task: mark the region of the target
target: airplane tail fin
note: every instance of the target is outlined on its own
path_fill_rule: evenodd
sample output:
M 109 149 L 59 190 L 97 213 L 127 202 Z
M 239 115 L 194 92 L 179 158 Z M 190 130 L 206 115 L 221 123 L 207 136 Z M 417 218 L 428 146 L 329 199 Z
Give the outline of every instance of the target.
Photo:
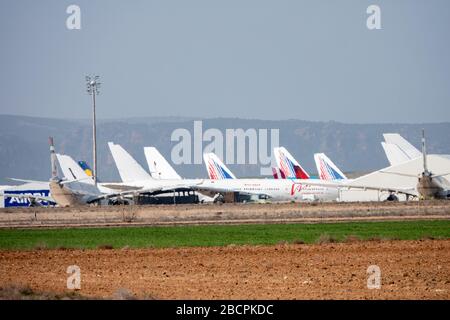
M 168 179 L 181 180 L 181 177 L 173 168 L 155 147 L 144 147 L 144 151 L 150 172 L 153 178 L 158 179 Z
M 338 180 L 347 179 L 347 178 L 343 172 L 323 153 L 315 153 L 314 156 L 315 161 L 319 177 L 322 180 Z
M 274 153 L 277 165 L 280 171 L 281 176 L 284 180 L 286 178 L 289 179 L 309 179 L 310 177 L 308 173 L 301 166 L 289 152 L 283 147 L 274 148 Z
M 68 181 L 75 180 L 79 180 L 84 183 L 91 184 L 95 184 L 92 176 L 89 176 L 80 166 L 74 159 L 67 155 L 60 154 L 56 154 L 57 159 L 62 171 L 64 176 Z
M 203 154 L 203 156 L 208 175 L 211 180 L 230 179 L 237 179 L 234 175 L 217 156 L 213 153 L 205 153 L 207 154 Z
M 93 173 L 90 167 L 87 163 L 86 161 L 78 161 L 79 166 L 80 166 L 87 175 L 91 177 L 93 176 Z
M 381 144 L 383 148 L 387 158 L 391 166 L 397 165 L 405 162 L 411 160 L 408 155 L 399 148 L 398 145 L 391 143 L 381 142 Z
M 153 179 L 132 156 L 124 149 L 119 145 L 109 141 L 108 145 L 120 175 L 122 182 L 130 182 L 135 181 Z
M 420 151 L 409 142 L 400 135 L 401 134 L 395 133 L 384 133 L 383 136 L 385 140 L 386 143 L 391 144 L 397 145 L 400 150 L 408 157 L 408 161 L 419 157 L 422 156 L 422 152 Z

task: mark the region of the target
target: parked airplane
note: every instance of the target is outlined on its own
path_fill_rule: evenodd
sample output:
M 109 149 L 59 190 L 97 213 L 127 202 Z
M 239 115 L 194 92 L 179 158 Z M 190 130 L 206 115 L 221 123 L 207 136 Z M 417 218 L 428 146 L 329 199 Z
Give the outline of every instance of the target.
M 105 194 L 111 194 L 112 195 L 107 197 L 112 204 L 128 203 L 128 197 L 134 197 L 142 195 L 151 195 L 157 193 L 174 191 L 173 184 L 169 186 L 159 183 L 150 185 L 146 184 L 138 185 L 131 182 L 141 179 L 151 179 L 147 172 L 130 156 L 126 152 L 118 153 L 113 151 L 113 156 L 119 157 L 120 159 L 115 158 L 118 162 L 119 173 L 121 176 L 122 180 L 126 182 L 112 183 L 108 182 L 98 183 L 96 187 L 97 187 L 99 191 Z M 65 175 L 77 181 L 83 181 L 83 186 L 88 185 L 93 185 L 94 183 L 93 179 L 70 157 L 65 155 L 57 155 L 60 165 L 63 170 Z M 110 148 L 121 148 L 119 145 L 115 145 Z M 114 191 L 119 190 L 120 192 Z
M 422 153 L 398 134 L 385 134 L 384 136 L 386 141 L 391 144 L 396 146 L 397 159 L 399 158 L 400 150 L 404 155 L 404 156 L 400 163 L 405 163 L 420 159 L 424 168 L 421 173 L 415 174 L 400 172 L 391 172 L 389 173 L 405 176 L 409 176 L 418 179 L 416 188 L 418 192 L 423 199 L 438 198 L 450 198 L 450 183 L 444 176 L 450 175 L 450 165 L 436 167 L 443 171 L 436 175 L 430 171 L 428 157 L 426 150 L 426 142 L 424 129 L 422 131 Z M 390 162 L 398 162 L 398 160 L 393 161 L 392 150 L 385 150 L 386 154 Z M 450 156 L 440 155 L 436 155 L 438 157 L 450 159 Z M 406 162 L 403 160 L 407 158 Z M 435 155 L 431 158 L 434 159 Z
M 195 188 L 208 190 L 222 193 L 227 192 L 237 193 L 250 196 L 250 200 L 262 200 L 269 199 L 273 201 L 304 201 L 309 200 L 332 201 L 337 199 L 337 189 L 334 187 L 327 187 L 324 182 L 321 186 L 309 185 L 310 179 L 237 179 L 231 171 L 215 154 L 210 153 L 204 155 L 205 164 L 210 180 L 206 180 Z M 299 169 L 304 170 L 295 162 L 292 161 L 292 168 L 297 167 L 293 172 L 300 172 Z M 288 171 L 285 171 L 288 177 Z
M 38 195 L 30 194 L 15 194 L 14 197 L 20 198 L 27 199 L 32 202 L 45 201 L 56 201 L 57 205 L 65 206 L 68 201 L 67 198 L 71 197 L 75 198 L 75 196 L 70 193 L 67 187 L 64 187 L 64 184 L 72 181 L 67 181 L 65 182 L 57 176 L 57 160 L 52 138 L 49 137 L 52 174 L 51 179 L 49 183 L 49 189 L 52 196 L 51 198 L 47 196 Z M 10 193 L 4 192 L 4 196 L 10 195 Z M 12 180 L 25 181 L 20 179 L 14 179 Z M 63 197 L 64 194 L 67 197 Z M 55 192 L 55 194 L 52 193 Z
M 82 182 L 86 184 L 95 185 L 94 178 L 93 180 L 92 172 L 87 164 L 83 161 L 77 162 L 71 157 L 67 155 L 56 154 L 59 166 L 60 167 L 64 177 L 64 181 L 77 181 Z M 103 185 L 108 184 L 97 181 L 97 188 L 103 193 L 115 193 L 116 190 L 108 188 Z M 81 162 L 84 164 L 82 166 Z
M 40 206 L 54 206 L 56 204 L 50 194 L 49 181 L 39 181 L 9 178 L 11 180 L 20 182 L 24 182 L 24 184 L 3 188 L 4 192 L 9 196 L 2 197 L 0 207 L 17 207 Z M 89 179 L 93 183 L 92 176 L 92 172 L 85 161 L 79 161 L 78 164 L 71 158 L 69 156 L 56 154 L 57 159 L 66 181 L 73 180 L 89 182 Z M 113 190 L 101 190 L 105 192 L 110 192 Z M 48 199 L 49 201 L 43 200 Z
M 390 166 L 352 180 L 333 183 L 333 185 L 339 188 L 386 191 L 391 193 L 404 194 L 407 198 L 411 196 L 423 199 L 442 198 L 446 199 L 450 198 L 450 182 L 444 177 L 450 175 L 450 155 L 428 155 L 426 151 L 426 144 L 424 131 L 422 133 L 422 151 L 421 156 L 417 157 L 417 150 L 408 142 L 398 135 L 388 135 L 388 143 L 396 146 L 410 159 L 405 161 L 394 161 L 395 165 Z
M 348 179 L 342 171 L 323 153 L 319 153 L 314 155 L 317 169 L 320 180 L 310 179 L 308 183 L 312 186 L 336 187 L 339 191 L 339 198 L 342 196 L 341 191 L 350 189 L 371 190 L 375 190 L 379 192 L 388 192 L 387 200 L 392 200 L 397 198 L 394 194 L 394 192 L 403 192 L 409 196 L 416 195 L 412 190 L 414 188 L 404 188 L 400 186 L 393 187 L 388 184 L 378 186 L 378 183 L 367 185 L 362 182 L 362 186 L 358 185 L 358 181 L 352 184 L 353 180 Z M 297 171 L 298 172 L 301 167 L 293 157 L 285 148 L 281 147 L 282 148 L 275 148 L 274 151 L 275 159 L 279 167 L 280 168 L 272 168 L 274 177 L 276 179 L 280 178 L 285 180 L 286 176 L 293 176 L 293 172 Z M 353 198 L 353 201 L 360 199 L 361 201 L 365 200 L 365 193 L 359 193 L 356 198 Z M 297 170 L 282 169 L 284 168 L 293 168 L 297 167 Z M 307 174 L 304 168 L 303 171 Z
M 149 169 L 151 175 L 154 179 L 177 180 L 182 180 L 182 178 L 169 163 L 155 147 L 144 147 L 144 151 Z M 197 194 L 201 203 L 214 202 L 214 197 L 211 197 L 203 193 L 197 192 Z
M 51 198 L 42 196 L 30 195 L 13 195 L 22 198 L 26 198 L 35 201 L 39 200 L 50 201 L 54 200 L 60 206 L 71 206 L 87 204 L 98 204 L 103 200 L 111 200 L 120 199 L 126 196 L 137 196 L 143 194 L 158 192 L 165 188 L 160 186 L 144 187 L 136 187 L 124 186 L 121 188 L 114 188 L 115 191 L 108 190 L 104 185 L 100 187 L 94 183 L 93 179 L 87 175 L 77 163 L 73 159 L 68 156 L 62 155 L 56 155 L 52 138 L 50 138 L 50 155 L 52 172 L 49 186 Z M 61 160 L 62 168 L 67 179 L 63 179 L 58 176 L 58 171 L 57 167 L 58 159 Z M 3 192 L 4 197 L 8 195 L 7 192 Z M 103 192 L 100 188 L 103 188 Z
M 50 149 L 52 173 L 49 185 L 52 197 L 58 205 L 63 207 L 70 206 L 88 204 L 98 204 L 103 200 L 108 200 L 120 198 L 129 195 L 135 196 L 143 192 L 151 192 L 155 190 L 151 189 L 147 189 L 121 190 L 117 192 L 109 190 L 102 191 L 94 181 L 92 177 L 88 176 L 78 164 L 71 158 L 65 155 L 56 155 L 52 138 L 50 138 Z M 71 180 L 63 180 L 58 175 L 57 162 L 61 161 L 60 165 L 66 177 Z
M 109 147 L 122 181 L 121 183 L 105 183 L 104 186 L 114 189 L 140 188 L 147 189 L 157 189 L 156 193 L 181 192 L 185 192 L 194 191 L 193 187 L 198 185 L 203 182 L 203 179 L 179 179 L 178 177 L 175 179 L 155 179 L 145 171 L 139 163 L 120 145 L 109 142 L 108 145 Z M 200 202 L 212 202 L 213 199 L 200 193 L 198 195 Z M 147 152 L 147 160 L 153 161 L 150 157 L 152 153 Z M 173 175 L 174 170 L 170 175 Z

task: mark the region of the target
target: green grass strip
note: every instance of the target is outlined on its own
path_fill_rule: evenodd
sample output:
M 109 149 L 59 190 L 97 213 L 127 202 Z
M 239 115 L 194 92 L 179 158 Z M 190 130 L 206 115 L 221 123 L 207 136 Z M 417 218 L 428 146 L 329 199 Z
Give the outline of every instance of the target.
M 139 248 L 148 247 L 222 246 L 232 244 L 239 245 L 276 244 L 282 242 L 296 242 L 313 243 L 328 237 L 338 241 L 343 241 L 348 236 L 354 236 L 360 239 L 378 238 L 385 239 L 414 240 L 426 237 L 441 238 L 450 238 L 450 220 L 438 220 L 434 221 L 411 221 L 377 222 L 328 223 L 314 224 L 282 224 L 248 225 L 219 225 L 197 226 L 104 228 L 36 229 L 0 229 L 0 249 L 31 249 L 40 247 L 49 248 L 65 247 L 70 248 L 96 248 L 100 246 L 111 246 L 115 248 L 121 248 L 126 246 Z

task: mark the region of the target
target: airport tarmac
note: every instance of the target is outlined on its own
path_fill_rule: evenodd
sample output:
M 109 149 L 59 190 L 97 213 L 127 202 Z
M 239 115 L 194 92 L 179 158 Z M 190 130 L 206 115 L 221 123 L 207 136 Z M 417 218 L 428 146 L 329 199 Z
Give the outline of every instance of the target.
M 348 203 L 283 203 L 261 204 L 221 204 L 173 205 L 128 206 L 57 208 L 22 208 L 0 209 L 0 228 L 56 227 L 122 226 L 171 225 L 212 224 L 274 223 L 292 223 L 296 222 L 309 223 L 323 222 L 404 220 L 413 219 L 450 219 L 450 201 L 380 202 Z

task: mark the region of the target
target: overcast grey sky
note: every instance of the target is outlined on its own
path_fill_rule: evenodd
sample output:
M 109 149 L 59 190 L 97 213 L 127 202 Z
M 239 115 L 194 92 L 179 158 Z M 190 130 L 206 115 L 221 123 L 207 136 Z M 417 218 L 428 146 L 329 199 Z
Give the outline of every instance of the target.
M 98 116 L 104 118 L 155 116 L 238 117 L 268 119 L 285 119 L 292 118 L 323 121 L 333 120 L 347 122 L 435 122 L 450 121 L 450 1 L 446 0 L 370 0 L 322 0 L 300 1 L 232 0 L 96 1 L 0 0 L 0 113 L 63 118 L 90 118 L 90 101 L 85 91 L 84 75 L 90 73 L 101 75 L 103 85 L 98 102 Z M 81 7 L 81 30 L 66 29 L 67 8 L 72 3 Z M 381 30 L 368 30 L 366 9 L 371 3 L 381 7 Z

